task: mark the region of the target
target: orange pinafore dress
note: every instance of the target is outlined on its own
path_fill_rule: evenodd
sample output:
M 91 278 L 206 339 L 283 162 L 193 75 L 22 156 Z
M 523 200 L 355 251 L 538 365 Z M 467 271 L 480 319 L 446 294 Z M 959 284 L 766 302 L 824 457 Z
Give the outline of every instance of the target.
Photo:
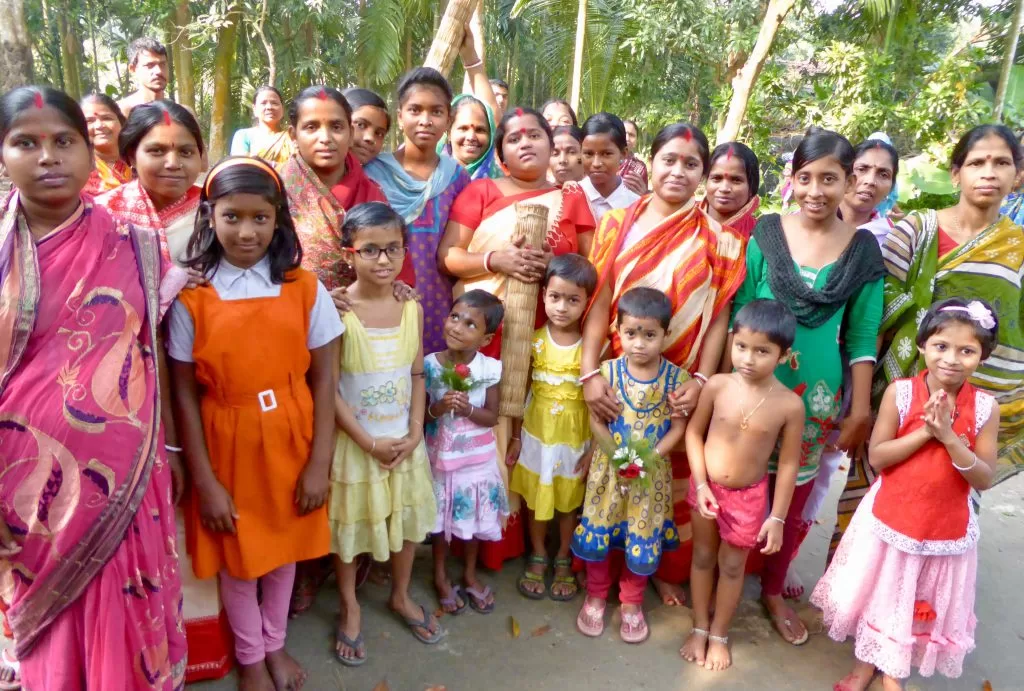
M 233 499 L 238 515 L 235 535 L 208 531 L 201 523 L 194 488 L 188 512 L 187 541 L 197 578 L 210 578 L 224 567 L 233 578 L 253 580 L 283 565 L 327 555 L 330 545 L 326 506 L 300 517 L 295 502 L 295 488 L 309 456 L 313 430 L 313 399 L 305 378 L 310 364 L 307 336 L 318 285 L 314 275 L 300 268 L 288 274 L 279 296 L 223 301 L 212 284 L 182 293 L 179 298 L 191 315 L 195 329 L 193 352 L 197 380 L 202 387 L 201 414 L 212 470 Z

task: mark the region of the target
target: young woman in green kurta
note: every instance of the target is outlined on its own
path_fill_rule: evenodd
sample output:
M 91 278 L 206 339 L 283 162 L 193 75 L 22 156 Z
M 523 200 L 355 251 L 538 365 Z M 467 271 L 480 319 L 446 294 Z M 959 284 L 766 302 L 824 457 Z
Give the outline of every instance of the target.
M 806 417 L 797 483 L 784 528 L 783 549 L 765 559 L 762 574 L 762 597 L 776 628 L 787 641 L 798 646 L 807 640 L 806 628 L 781 596 L 785 575 L 806 531 L 801 515 L 818 472 L 820 458 L 841 411 L 844 356 L 850 360 L 852 376 L 852 406 L 841 426 L 836 448 L 852 454 L 866 440 L 870 426 L 870 387 L 882 310 L 884 266 L 877 243 L 869 231 L 857 229 L 841 221 L 836 212 L 854 178 L 852 172 L 855 152 L 849 142 L 838 134 L 818 129 L 809 131 L 793 155 L 793 196 L 801 210 L 785 218 L 772 214 L 761 218 L 747 247 L 747 276 L 733 303 L 734 311 L 757 298 L 777 299 L 790 307 L 799 321 L 791 359 L 776 370 L 777 379 L 803 397 Z M 744 413 L 751 411 L 758 401 L 739 402 Z

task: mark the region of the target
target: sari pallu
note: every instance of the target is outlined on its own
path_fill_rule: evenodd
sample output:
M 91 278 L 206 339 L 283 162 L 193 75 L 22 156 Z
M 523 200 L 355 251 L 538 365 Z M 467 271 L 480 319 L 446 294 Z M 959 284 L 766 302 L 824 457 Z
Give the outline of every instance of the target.
M 354 282 L 354 274 L 344 260 L 345 256 L 341 240 L 341 228 L 347 210 L 359 204 L 372 201 L 387 202 L 379 186 L 367 177 L 353 154 L 349 153 L 345 160 L 346 175 L 332 188 L 328 188 L 299 154 L 290 157 L 279 169 L 288 197 L 289 209 L 303 248 L 303 268 L 315 273 L 329 291 Z M 411 285 L 416 284 L 411 262 L 405 262 L 397 279 Z
M 730 217 L 721 223 L 722 226 L 727 226 L 738 232 L 745 240 L 749 239 L 757 223 L 760 200 L 759 196 L 755 194 L 745 205 Z M 709 202 L 706 197 L 700 201 L 700 208 L 707 215 L 709 207 Z
M 1024 288 L 1024 230 L 1004 216 L 975 238 L 943 256 L 938 255 L 939 228 L 936 211 L 914 213 L 895 227 L 887 237 L 882 249 L 887 271 L 882 331 L 893 334 L 881 359 L 874 392 L 879 398 L 887 384 L 896 379 L 916 375 L 923 366 L 915 342 L 918 325 L 928 308 L 935 302 L 952 297 L 985 300 L 995 308 L 999 321 L 998 344 L 989 358 L 981 363 L 971 380 L 972 384 L 995 397 L 1000 406 L 999 454 L 996 483 L 1024 468 Z
M 183 197 L 161 210 L 156 209 L 150 197 L 138 180 L 134 180 L 96 198 L 95 205 L 105 207 L 115 219 L 129 223 L 137 229 L 150 231 L 158 235 L 162 257 L 182 267 L 187 254 L 187 246 L 195 225 L 195 218 L 198 211 L 201 189 L 193 185 Z
M 693 200 L 628 246 L 624 245 L 635 222 L 652 198 L 648 195 L 626 209 L 612 210 L 605 215 L 598 229 L 591 254 L 591 260 L 598 272 L 599 280 L 595 295 L 606 285 L 610 285 L 612 296 L 608 335 L 614 357 L 623 354 L 615 327 L 618 300 L 627 290 L 638 287 L 649 287 L 662 291 L 671 299 L 674 309 L 670 326 L 669 343 L 663 353 L 667 360 L 689 371 L 696 367 L 703 339 L 711 325 L 729 303 L 742 283 L 745 275 L 745 238 L 733 228 L 720 225 L 708 217 Z
M 11 606 L 8 613 L 26 686 L 41 688 L 75 688 L 80 677 L 93 688 L 178 688 L 183 683 L 185 643 L 180 631 L 181 593 L 177 565 L 169 467 L 163 459 L 156 347 L 160 305 L 161 256 L 155 236 L 115 222 L 105 210 L 85 201 L 73 217 L 37 244 L 31 235 L 13 194 L 0 223 L 0 449 L 0 502 L 5 520 L 22 547 L 20 554 L 0 562 L 0 597 Z
M 249 148 L 248 155 L 260 158 L 274 165 L 285 164 L 294 152 L 294 147 L 287 130 L 281 132 L 270 134 L 263 133 L 259 128 L 251 128 L 249 138 Z
M 119 159 L 112 164 L 108 163 L 97 155 L 94 158 L 95 166 L 89 177 L 84 189 L 85 193 L 95 196 L 116 188 L 131 181 L 133 177 L 133 172 L 130 166 L 124 161 Z

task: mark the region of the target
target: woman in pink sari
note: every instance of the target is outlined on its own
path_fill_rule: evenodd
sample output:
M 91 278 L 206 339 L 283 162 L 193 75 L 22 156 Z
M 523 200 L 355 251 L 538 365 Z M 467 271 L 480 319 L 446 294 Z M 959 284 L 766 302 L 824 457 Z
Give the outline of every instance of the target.
M 204 145 L 199 125 L 188 110 L 170 100 L 160 100 L 134 107 L 119 137 L 120 156 L 135 169 L 138 178 L 96 198 L 96 204 L 105 207 L 114 218 L 158 235 L 163 256 L 181 266 L 199 207 L 200 188 L 194 184 L 203 168 Z
M 125 689 L 178 689 L 183 686 L 186 650 L 181 618 L 182 597 L 176 549 L 173 496 L 180 488 L 180 461 L 163 447 L 174 439 L 168 410 L 161 398 L 164 358 L 158 335 L 162 265 L 156 237 L 116 221 L 81 195 L 93 165 L 86 123 L 80 107 L 64 93 L 45 87 L 21 87 L 0 98 L 0 158 L 16 188 L 2 208 L 0 227 L 0 450 L 0 592 L 13 633 L 25 688 L 44 690 Z

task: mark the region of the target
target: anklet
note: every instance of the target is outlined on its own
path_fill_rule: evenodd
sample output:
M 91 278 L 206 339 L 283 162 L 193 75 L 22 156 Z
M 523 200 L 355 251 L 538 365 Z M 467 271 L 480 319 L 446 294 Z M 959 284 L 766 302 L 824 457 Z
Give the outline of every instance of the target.
M 708 635 L 709 640 L 718 643 L 725 645 L 728 645 L 729 640 L 728 636 L 722 636 Z

